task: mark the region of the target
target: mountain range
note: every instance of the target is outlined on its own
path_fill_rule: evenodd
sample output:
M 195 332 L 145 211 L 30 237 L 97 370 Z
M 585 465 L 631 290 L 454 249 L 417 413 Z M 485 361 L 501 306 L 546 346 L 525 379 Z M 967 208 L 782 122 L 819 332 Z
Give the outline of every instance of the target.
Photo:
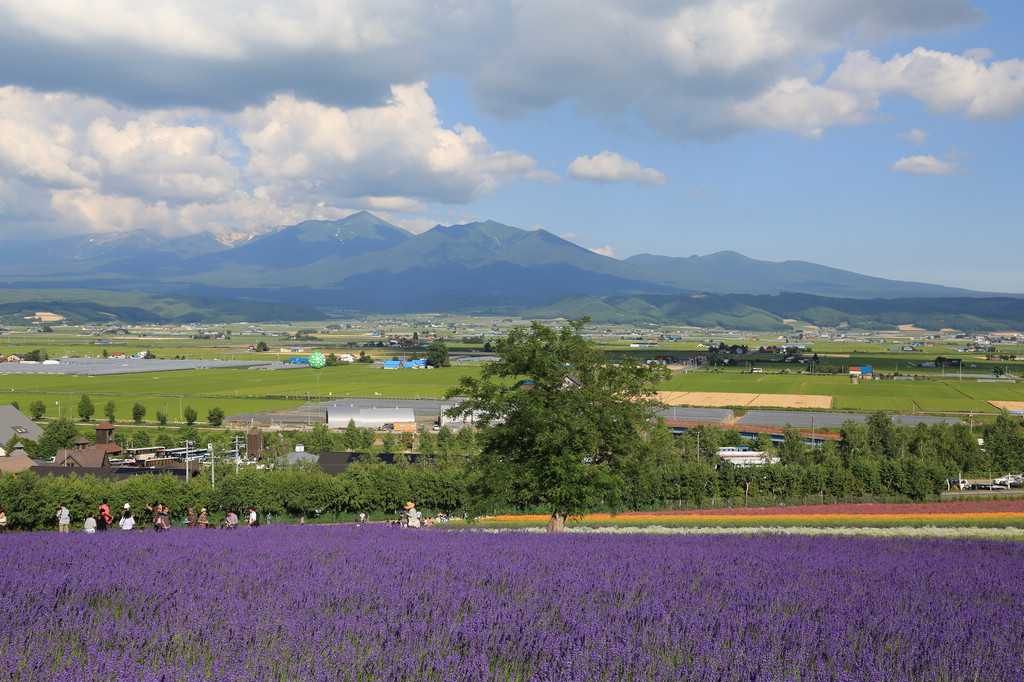
M 811 321 L 808 317 L 854 320 L 860 325 L 885 324 L 883 311 L 900 317 L 901 325 L 913 322 L 915 308 L 944 319 L 966 315 L 960 322 L 1002 324 L 1019 320 L 1017 307 L 1024 299 L 935 285 L 878 278 L 802 261 L 768 262 L 729 251 L 683 258 L 644 254 L 620 260 L 595 253 L 541 229 L 528 231 L 489 221 L 433 228 L 416 235 L 363 211 L 338 221 L 310 221 L 232 240 L 218 239 L 208 233 L 166 239 L 148 231 L 72 237 L 40 246 L 10 239 L 0 245 L 0 315 L 12 313 L 31 290 L 31 305 L 60 301 L 64 290 L 95 291 L 94 302 L 102 308 L 103 292 L 127 292 L 160 297 L 196 297 L 189 317 L 202 316 L 203 301 L 244 301 L 248 320 L 262 301 L 277 319 L 292 306 L 301 320 L 322 313 L 501 312 L 563 317 L 587 311 L 595 321 L 625 318 L 686 324 L 693 319 L 744 322 L 754 328 L 783 328 L 789 318 Z M 996 313 L 996 319 L 970 314 L 980 309 Z M 214 305 L 221 316 L 226 306 Z

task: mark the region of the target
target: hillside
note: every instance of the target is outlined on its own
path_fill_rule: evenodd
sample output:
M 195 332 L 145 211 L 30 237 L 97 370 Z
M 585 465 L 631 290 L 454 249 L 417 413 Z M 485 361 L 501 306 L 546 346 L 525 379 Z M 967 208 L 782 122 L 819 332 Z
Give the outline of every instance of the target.
M 931 328 L 1013 328 L 1021 326 L 1020 296 L 997 296 L 930 284 L 884 279 L 801 261 L 770 262 L 753 259 L 731 251 L 681 258 L 644 254 L 621 260 L 597 254 L 544 230 L 524 230 L 490 221 L 435 227 L 416 235 L 363 211 L 337 221 L 313 220 L 227 240 L 206 233 L 166 239 L 142 230 L 114 235 L 88 235 L 40 245 L 11 240 L 0 244 L 3 314 L 15 315 L 31 304 L 52 308 L 62 301 L 82 315 L 124 316 L 132 321 L 152 314 L 152 321 L 230 315 L 232 319 L 296 319 L 295 306 L 362 313 L 528 311 L 540 317 L 575 317 L 586 313 L 596 320 L 669 322 L 709 326 L 773 329 L 786 327 L 785 318 L 815 324 L 868 326 L 915 323 Z

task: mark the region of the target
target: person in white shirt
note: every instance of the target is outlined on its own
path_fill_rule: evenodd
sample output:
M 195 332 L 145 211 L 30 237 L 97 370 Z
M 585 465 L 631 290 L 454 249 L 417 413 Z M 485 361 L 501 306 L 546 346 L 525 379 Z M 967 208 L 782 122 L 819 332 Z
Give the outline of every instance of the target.
M 119 521 L 119 525 L 122 530 L 133 530 L 135 523 L 135 519 L 131 512 L 126 506 L 123 512 L 122 517 Z
M 83 529 L 85 533 L 91 534 L 96 532 L 97 528 L 97 521 L 94 515 L 90 513 L 84 523 Z
M 248 512 L 248 518 L 247 527 L 253 527 L 258 525 L 257 519 L 257 515 L 253 507 L 249 507 Z

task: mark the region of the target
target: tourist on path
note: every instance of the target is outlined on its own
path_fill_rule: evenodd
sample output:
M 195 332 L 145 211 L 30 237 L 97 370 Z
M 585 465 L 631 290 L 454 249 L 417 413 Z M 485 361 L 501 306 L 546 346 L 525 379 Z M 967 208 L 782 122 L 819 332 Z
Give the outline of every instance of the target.
M 152 523 L 155 530 L 157 531 L 161 530 L 160 518 L 159 517 L 161 504 L 155 501 L 152 506 L 147 504 L 146 509 L 152 513 Z
M 97 521 L 93 514 L 90 513 L 84 523 L 83 529 L 85 533 L 92 534 L 96 532 L 97 528 Z
M 135 519 L 128 505 L 126 504 L 119 522 L 120 529 L 128 531 L 133 529 L 135 524 Z
M 70 533 L 70 512 L 64 504 L 61 504 L 56 516 L 58 523 L 60 533 Z
M 200 511 L 197 522 L 199 528 L 204 529 L 209 528 L 209 523 L 207 515 L 207 510 L 204 506 Z
M 409 500 L 405 505 L 405 511 L 407 518 L 407 527 L 412 528 L 418 528 L 420 525 L 420 514 L 416 509 L 414 503 Z
M 105 531 L 112 522 L 113 518 L 109 508 L 107 499 L 104 499 L 99 507 L 96 522 L 97 530 L 101 531 Z

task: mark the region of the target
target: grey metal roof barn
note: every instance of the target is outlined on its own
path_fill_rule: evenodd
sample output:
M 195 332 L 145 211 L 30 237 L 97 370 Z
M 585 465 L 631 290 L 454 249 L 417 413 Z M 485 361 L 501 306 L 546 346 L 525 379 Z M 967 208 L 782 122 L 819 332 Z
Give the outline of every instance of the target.
M 43 435 L 43 429 L 26 416 L 17 408 L 11 405 L 0 405 L 0 448 L 13 436 L 31 440 L 37 440 Z
M 354 421 L 356 427 L 378 429 L 387 424 L 404 423 L 412 423 L 416 421 L 413 409 L 406 407 L 384 407 L 351 405 L 347 406 L 334 405 L 327 408 L 327 426 L 331 429 L 346 428 L 350 421 Z

